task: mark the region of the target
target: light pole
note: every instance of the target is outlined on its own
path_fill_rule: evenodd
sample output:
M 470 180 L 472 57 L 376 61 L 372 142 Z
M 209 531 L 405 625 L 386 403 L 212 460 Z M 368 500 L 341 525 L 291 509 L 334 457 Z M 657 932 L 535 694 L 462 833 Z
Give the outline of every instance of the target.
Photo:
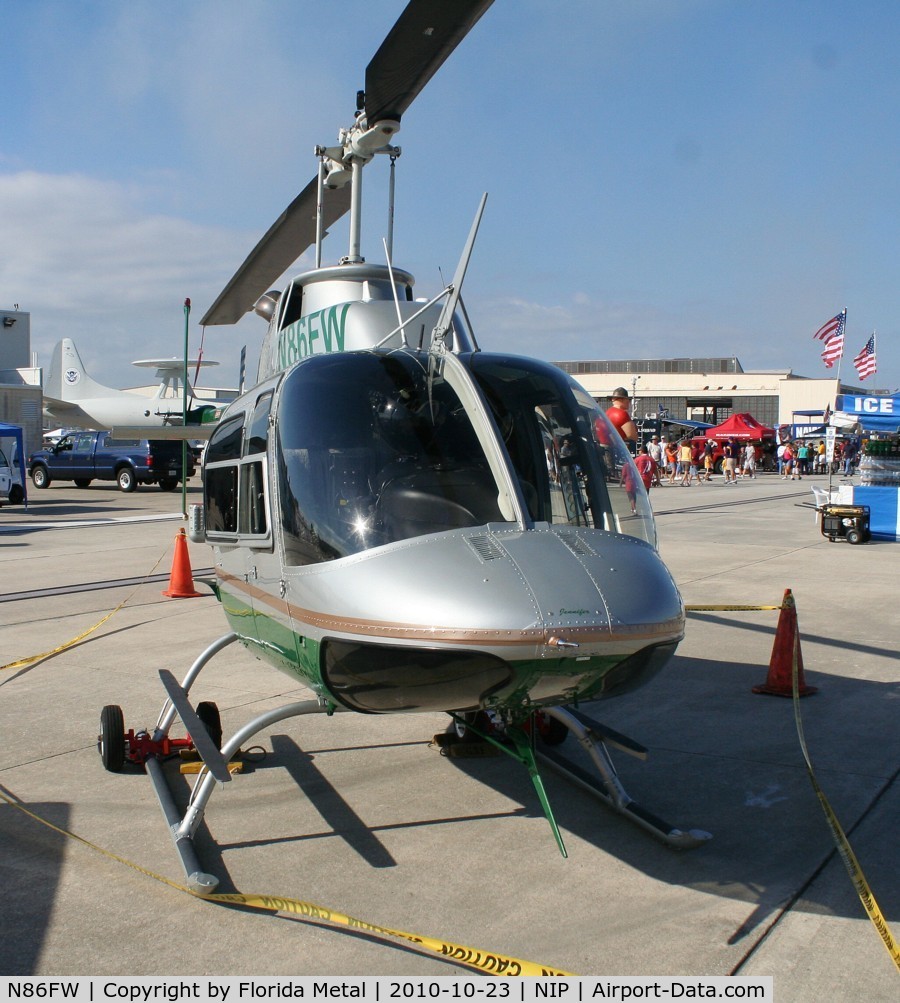
M 188 409 L 188 356 L 189 322 L 191 302 L 187 297 L 184 302 L 184 345 L 183 368 L 183 436 L 186 436 Z M 182 519 L 187 519 L 187 501 L 186 497 L 187 491 L 187 455 L 188 447 L 186 437 L 182 437 Z

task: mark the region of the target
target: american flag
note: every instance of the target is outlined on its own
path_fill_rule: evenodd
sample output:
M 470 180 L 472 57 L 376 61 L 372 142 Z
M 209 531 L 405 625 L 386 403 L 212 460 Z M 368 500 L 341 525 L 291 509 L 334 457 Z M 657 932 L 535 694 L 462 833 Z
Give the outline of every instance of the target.
M 861 381 L 876 373 L 875 333 L 872 334 L 859 354 L 854 358 L 853 362 Z
M 838 331 L 830 336 L 826 341 L 821 355 L 826 367 L 831 369 L 836 361 L 842 357 L 844 340 L 844 330 L 842 324 Z
M 846 321 L 846 308 L 837 315 L 828 321 L 817 330 L 813 337 L 816 339 L 826 341 L 834 334 L 838 334 L 843 335 Z

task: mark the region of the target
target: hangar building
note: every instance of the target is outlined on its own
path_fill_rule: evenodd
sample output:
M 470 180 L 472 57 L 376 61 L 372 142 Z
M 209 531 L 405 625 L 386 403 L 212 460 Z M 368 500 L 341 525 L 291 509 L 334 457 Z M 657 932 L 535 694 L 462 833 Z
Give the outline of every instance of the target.
M 554 364 L 576 379 L 605 409 L 609 395 L 616 387 L 625 386 L 632 398 L 632 415 L 637 419 L 646 417 L 655 418 L 663 411 L 670 418 L 718 424 L 734 413 L 748 412 L 765 425 L 819 425 L 822 421 L 810 417 L 810 412 L 824 412 L 827 406 L 834 410 L 836 396 L 843 393 L 867 393 L 878 392 L 846 384 L 836 378 L 810 378 L 797 375 L 791 370 L 745 370 L 736 356 L 726 357 L 619 360 L 562 361 Z
M 41 373 L 34 365 L 30 344 L 30 313 L 19 310 L 17 305 L 15 309 L 0 309 L 0 421 L 23 427 L 24 448 L 26 455 L 41 446 L 43 432 Z

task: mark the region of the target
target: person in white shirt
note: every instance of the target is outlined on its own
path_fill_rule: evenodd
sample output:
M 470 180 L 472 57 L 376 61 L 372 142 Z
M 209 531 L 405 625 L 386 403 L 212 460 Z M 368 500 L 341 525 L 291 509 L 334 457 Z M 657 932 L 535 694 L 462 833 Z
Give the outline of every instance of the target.
M 776 454 L 778 473 L 783 477 L 785 476 L 784 471 L 784 461 L 785 443 L 781 442 L 777 447 Z
M 661 479 L 660 472 L 663 465 L 663 449 L 658 436 L 654 435 L 648 445 L 648 453 L 656 465 L 653 483 L 659 487 L 661 484 Z

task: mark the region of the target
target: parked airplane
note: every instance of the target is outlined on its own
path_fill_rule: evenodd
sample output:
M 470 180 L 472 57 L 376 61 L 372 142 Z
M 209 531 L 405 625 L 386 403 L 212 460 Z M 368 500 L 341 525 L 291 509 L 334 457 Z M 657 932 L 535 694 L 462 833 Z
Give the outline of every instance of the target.
M 227 401 L 200 401 L 188 383 L 187 427 L 184 422 L 184 359 L 138 360 L 134 365 L 155 368 L 160 387 L 153 397 L 105 386 L 90 378 L 73 340 L 64 337 L 55 347 L 43 387 L 45 413 L 54 421 L 66 427 L 109 429 L 119 436 L 147 436 L 150 428 L 154 438 L 209 438 Z M 188 366 L 197 368 L 197 360 L 189 360 Z M 219 365 L 203 360 L 202 365 Z

